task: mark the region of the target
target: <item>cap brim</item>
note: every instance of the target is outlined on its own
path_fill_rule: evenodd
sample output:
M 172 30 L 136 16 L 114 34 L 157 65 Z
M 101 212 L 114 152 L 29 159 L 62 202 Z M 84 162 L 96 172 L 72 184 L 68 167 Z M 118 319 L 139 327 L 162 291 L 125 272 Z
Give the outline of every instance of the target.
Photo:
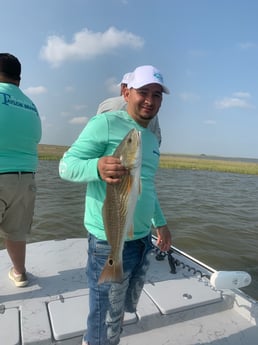
M 170 92 L 168 88 L 166 86 L 162 85 L 161 85 L 163 89 L 163 92 L 167 94 L 170 94 Z

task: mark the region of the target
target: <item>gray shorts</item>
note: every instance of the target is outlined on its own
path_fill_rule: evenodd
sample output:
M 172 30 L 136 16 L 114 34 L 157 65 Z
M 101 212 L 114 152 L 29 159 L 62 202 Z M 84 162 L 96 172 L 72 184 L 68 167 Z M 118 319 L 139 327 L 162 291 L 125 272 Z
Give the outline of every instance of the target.
M 23 174 L 19 173 L 15 174 L 0 174 L 0 234 L 6 239 L 17 241 L 25 241 L 27 233 L 30 233 L 34 212 L 35 200 L 36 194 L 35 173 L 29 173 Z

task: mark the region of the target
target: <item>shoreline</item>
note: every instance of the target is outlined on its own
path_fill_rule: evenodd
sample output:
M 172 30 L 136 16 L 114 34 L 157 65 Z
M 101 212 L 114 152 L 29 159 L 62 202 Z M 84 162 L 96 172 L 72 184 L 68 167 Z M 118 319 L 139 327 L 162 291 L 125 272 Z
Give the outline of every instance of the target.
M 258 176 L 258 160 L 253 159 L 233 158 L 219 157 L 215 156 L 213 157 L 204 155 L 194 156 L 196 155 L 173 154 L 163 154 L 163 152 L 160 156 L 160 168 L 176 169 L 189 170 L 202 170 L 222 172 L 243 174 L 256 175 Z M 43 144 L 39 144 L 38 148 L 40 160 L 60 160 L 63 154 L 70 146 L 49 145 Z

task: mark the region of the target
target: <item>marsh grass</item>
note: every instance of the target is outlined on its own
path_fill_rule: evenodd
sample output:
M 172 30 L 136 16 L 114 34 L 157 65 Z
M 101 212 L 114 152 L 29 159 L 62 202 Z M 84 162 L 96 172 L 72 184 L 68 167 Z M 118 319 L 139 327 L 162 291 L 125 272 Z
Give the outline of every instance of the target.
M 163 168 L 179 169 L 194 170 L 202 170 L 224 172 L 255 175 L 258 175 L 258 163 L 229 159 L 225 159 L 216 157 L 215 159 L 209 157 L 203 156 L 176 155 L 170 154 L 161 154 L 160 161 L 160 167 Z M 66 146 L 51 145 L 39 144 L 39 160 L 58 160 L 62 157 L 64 152 L 70 147 Z
M 70 147 L 68 146 L 50 145 L 43 144 L 39 144 L 38 147 L 39 159 L 42 160 L 58 160 L 62 157 L 64 152 Z
M 190 156 L 168 155 L 161 155 L 160 160 L 160 167 L 163 168 L 184 169 L 191 170 L 202 170 L 213 171 L 234 173 L 245 174 L 258 175 L 258 163 L 253 162 L 239 161 L 241 160 L 223 159 L 224 158 L 218 159 L 217 157 L 213 159 L 209 158 Z

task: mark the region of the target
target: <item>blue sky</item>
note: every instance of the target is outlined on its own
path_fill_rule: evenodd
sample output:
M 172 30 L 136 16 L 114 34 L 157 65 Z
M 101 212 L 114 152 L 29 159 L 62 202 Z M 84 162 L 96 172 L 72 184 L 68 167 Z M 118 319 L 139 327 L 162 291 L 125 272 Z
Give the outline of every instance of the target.
M 118 95 L 117 84 L 125 73 L 140 65 L 151 64 L 160 69 L 167 85 L 171 91 L 171 95 L 164 95 L 162 107 L 159 113 L 159 119 L 162 131 L 161 152 L 166 153 L 218 155 L 217 156 L 258 158 L 258 23 L 257 19 L 258 1 L 253 0 L 102 0 L 9 0 L 7 5 L 1 7 L 0 35 L 1 51 L 13 53 L 22 61 L 22 75 L 21 88 L 33 99 L 39 110 L 42 119 L 43 131 L 42 144 L 70 145 L 75 140 L 89 119 L 95 114 L 98 104 L 106 98 Z

